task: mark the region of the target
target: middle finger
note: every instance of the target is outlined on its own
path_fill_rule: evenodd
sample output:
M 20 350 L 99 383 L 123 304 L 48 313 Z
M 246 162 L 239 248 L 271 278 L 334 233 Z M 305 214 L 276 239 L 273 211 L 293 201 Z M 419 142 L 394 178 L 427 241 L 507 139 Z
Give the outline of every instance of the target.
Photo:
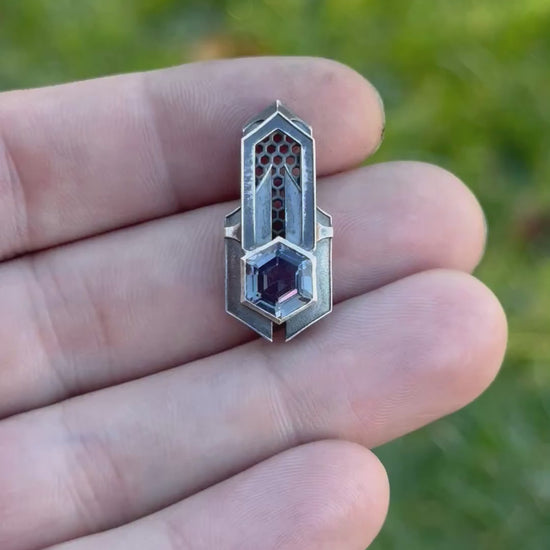
M 135 378 L 233 347 L 253 337 L 252 332 L 223 312 L 223 254 L 222 219 L 234 205 L 222 204 L 123 230 L 18 260 L 0 267 L 0 351 L 0 416 L 6 416 L 105 386 Z M 333 215 L 335 227 L 334 252 L 335 302 L 355 296 L 418 271 L 438 267 L 471 270 L 479 259 L 484 241 L 482 213 L 475 199 L 462 183 L 445 171 L 427 164 L 400 162 L 372 166 L 321 180 L 319 187 L 319 202 Z

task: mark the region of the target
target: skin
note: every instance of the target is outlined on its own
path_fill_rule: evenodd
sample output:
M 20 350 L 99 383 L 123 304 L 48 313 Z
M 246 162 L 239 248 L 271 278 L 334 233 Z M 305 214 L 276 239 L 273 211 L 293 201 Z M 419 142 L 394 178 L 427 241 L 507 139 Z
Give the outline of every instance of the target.
M 506 340 L 506 319 L 495 296 L 470 274 L 483 254 L 485 234 L 483 214 L 474 196 L 458 179 L 441 168 L 416 162 L 395 162 L 356 168 L 379 145 L 385 120 L 376 90 L 353 70 L 328 60 L 305 58 L 265 58 L 202 63 L 148 73 L 118 76 L 42 89 L 0 93 L 0 400 L 0 548 L 8 550 L 60 549 L 229 550 L 364 550 L 380 530 L 388 507 L 388 483 L 383 467 L 368 449 L 402 435 L 468 404 L 490 384 L 501 365 Z M 278 97 L 313 126 L 317 143 L 319 205 L 334 215 L 334 313 L 288 344 L 266 344 L 223 311 L 222 220 L 238 198 L 239 137 L 242 123 Z

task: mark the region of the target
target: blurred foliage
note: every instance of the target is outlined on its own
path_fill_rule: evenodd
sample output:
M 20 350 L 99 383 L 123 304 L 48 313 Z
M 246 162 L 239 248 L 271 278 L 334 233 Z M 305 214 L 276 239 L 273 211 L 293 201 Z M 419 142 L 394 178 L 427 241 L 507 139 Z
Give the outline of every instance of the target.
M 377 550 L 442 548 L 449 549 L 543 549 L 550 545 L 550 369 L 550 153 L 550 37 L 550 0 L 464 0 L 457 2 L 410 0 L 11 0 L 0 0 L 0 89 L 34 86 L 124 71 L 148 69 L 203 58 L 259 54 L 317 55 L 335 58 L 356 68 L 380 89 L 387 106 L 386 141 L 374 159 L 413 158 L 438 163 L 458 174 L 477 194 L 486 211 L 490 230 L 487 256 L 477 273 L 497 293 L 509 314 L 511 337 L 506 364 L 496 384 L 470 408 L 379 450 L 391 477 L 393 497 L 388 523 L 373 548 Z

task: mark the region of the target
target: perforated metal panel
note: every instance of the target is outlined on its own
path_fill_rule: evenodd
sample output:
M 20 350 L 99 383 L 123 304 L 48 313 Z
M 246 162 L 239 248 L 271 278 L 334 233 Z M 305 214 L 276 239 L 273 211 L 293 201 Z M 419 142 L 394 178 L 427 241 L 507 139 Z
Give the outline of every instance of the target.
M 260 184 L 267 172 L 271 172 L 272 200 L 272 239 L 278 236 L 285 237 L 285 175 L 288 174 L 300 189 L 301 157 L 301 146 L 289 136 L 276 130 L 256 145 L 255 156 L 255 164 L 256 186 Z

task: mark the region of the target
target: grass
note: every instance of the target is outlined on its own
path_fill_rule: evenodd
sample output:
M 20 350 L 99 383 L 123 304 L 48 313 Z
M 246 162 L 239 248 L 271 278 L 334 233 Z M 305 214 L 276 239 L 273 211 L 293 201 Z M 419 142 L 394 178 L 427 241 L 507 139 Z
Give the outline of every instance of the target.
M 469 408 L 377 451 L 389 469 L 393 498 L 388 522 L 373 548 L 377 550 L 442 548 L 509 549 L 540 550 L 550 541 L 550 468 L 548 460 L 550 448 L 550 339 L 550 153 L 550 113 L 548 60 L 550 55 L 550 4 L 547 0 L 434 2 L 415 0 L 206 0 L 125 0 L 27 0 L 23 2 L 4 2 L 0 10 L 0 89 L 33 86 L 124 71 L 154 68 L 199 58 L 251 54 L 303 54 L 333 57 L 356 68 L 378 86 L 386 102 L 388 123 L 385 142 L 374 161 L 412 157 L 440 164 L 455 172 L 474 189 L 484 207 L 490 229 L 487 256 L 477 273 L 500 297 L 510 317 L 510 345 L 504 369 L 494 386 Z

